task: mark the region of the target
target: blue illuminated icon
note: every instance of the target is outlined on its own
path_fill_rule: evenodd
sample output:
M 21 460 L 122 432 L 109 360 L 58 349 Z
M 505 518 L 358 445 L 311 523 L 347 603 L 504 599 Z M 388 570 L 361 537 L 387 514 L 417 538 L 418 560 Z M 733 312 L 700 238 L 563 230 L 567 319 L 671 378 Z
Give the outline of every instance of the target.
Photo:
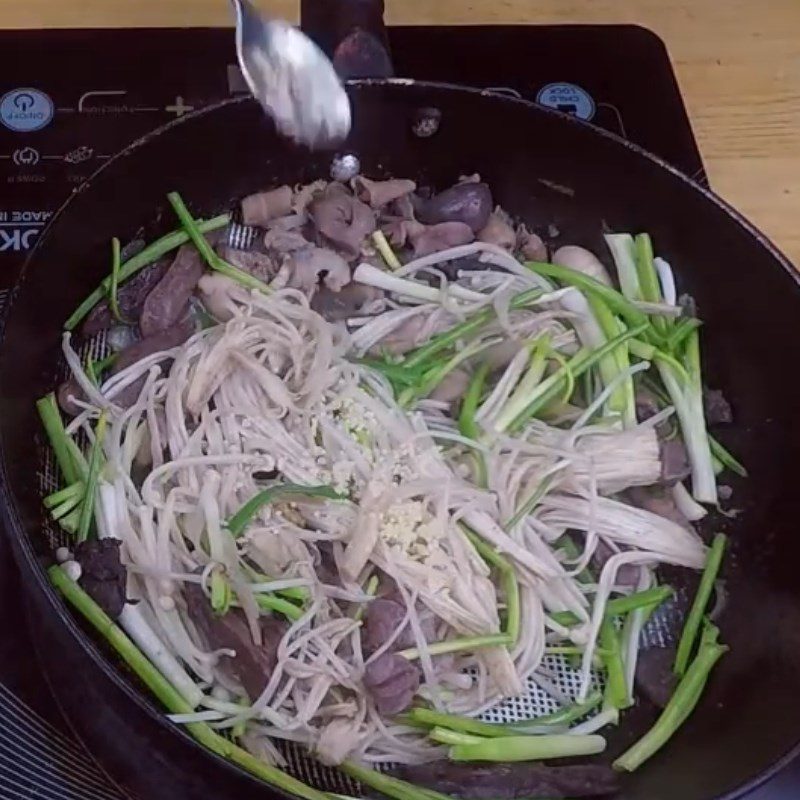
M 582 87 L 572 83 L 556 82 L 545 85 L 537 94 L 536 101 L 540 104 L 575 116 L 583 120 L 590 120 L 595 116 L 596 106 L 594 100 Z
M 34 88 L 18 88 L 4 94 L 0 101 L 0 121 L 3 125 L 11 130 L 21 132 L 29 132 L 41 129 L 50 123 L 54 115 L 54 106 L 50 97 L 42 91 Z

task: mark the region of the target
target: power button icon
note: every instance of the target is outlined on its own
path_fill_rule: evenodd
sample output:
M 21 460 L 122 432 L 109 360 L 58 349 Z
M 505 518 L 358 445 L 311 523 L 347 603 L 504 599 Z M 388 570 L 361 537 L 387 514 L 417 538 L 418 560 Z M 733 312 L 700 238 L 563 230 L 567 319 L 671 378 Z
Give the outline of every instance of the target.
M 43 91 L 33 88 L 19 88 L 8 92 L 0 98 L 0 121 L 3 125 L 11 130 L 19 132 L 29 132 L 41 129 L 50 123 L 54 115 L 54 105 L 52 99 Z

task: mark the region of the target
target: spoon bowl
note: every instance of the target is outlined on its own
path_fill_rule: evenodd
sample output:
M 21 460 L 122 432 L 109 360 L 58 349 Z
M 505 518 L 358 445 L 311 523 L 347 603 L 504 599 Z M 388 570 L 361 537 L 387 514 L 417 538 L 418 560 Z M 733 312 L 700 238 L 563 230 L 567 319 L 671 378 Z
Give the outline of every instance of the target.
M 312 149 L 331 149 L 344 140 L 350 131 L 351 117 L 350 101 L 330 59 L 309 37 L 285 21 L 264 19 L 248 0 L 232 0 L 236 16 L 236 47 L 239 64 L 249 89 L 272 119 L 281 134 Z

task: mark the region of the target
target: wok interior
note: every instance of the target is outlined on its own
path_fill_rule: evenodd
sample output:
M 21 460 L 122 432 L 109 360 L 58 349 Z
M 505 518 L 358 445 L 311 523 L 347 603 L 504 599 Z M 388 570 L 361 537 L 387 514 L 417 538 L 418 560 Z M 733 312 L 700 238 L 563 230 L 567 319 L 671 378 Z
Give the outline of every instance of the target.
M 679 289 L 695 296 L 706 325 L 703 336 L 708 384 L 723 389 L 734 408 L 736 424 L 720 436 L 749 468 L 750 479 L 736 482 L 733 505 L 744 512 L 734 519 L 715 517 L 707 529 L 729 531 L 733 542 L 726 575 L 729 598 L 721 623 L 723 637 L 732 650 L 720 664 L 695 714 L 658 757 L 625 781 L 624 798 L 710 798 L 729 792 L 753 779 L 791 749 L 800 737 L 800 625 L 800 584 L 794 579 L 795 523 L 799 502 L 793 486 L 793 455 L 800 450 L 800 427 L 793 423 L 794 410 L 800 405 L 800 388 L 786 377 L 786 368 L 800 362 L 800 339 L 791 329 L 800 309 L 800 292 L 795 279 L 751 233 L 731 219 L 728 212 L 655 163 L 627 152 L 625 147 L 578 124 L 510 100 L 468 92 L 411 85 L 364 85 L 354 88 L 354 129 L 346 148 L 359 155 L 365 175 L 411 177 L 419 183 L 445 187 L 461 174 L 480 172 L 503 207 L 536 227 L 555 225 L 561 242 L 582 245 L 602 254 L 604 228 L 648 232 L 677 273 Z M 43 449 L 29 446 L 40 439 L 33 401 L 54 386 L 60 358 L 59 335 L 64 318 L 108 272 L 110 237 L 152 239 L 176 226 L 165 193 L 177 189 L 200 217 L 229 208 L 240 197 L 271 185 L 306 182 L 327 175 L 331 156 L 299 152 L 278 141 L 255 103 L 237 100 L 175 124 L 111 162 L 62 212 L 31 258 L 9 318 L 0 366 L 4 389 L 2 423 L 8 485 L 20 521 L 35 551 L 47 555 L 53 542 L 41 535 L 40 482 L 31 478 L 41 471 Z M 652 724 L 650 712 L 635 707 L 609 741 L 611 758 Z M 434 137 L 422 139 L 411 134 L 414 117 L 424 105 L 442 110 L 442 125 Z M 319 768 L 304 760 L 295 765 L 299 775 L 314 780 Z

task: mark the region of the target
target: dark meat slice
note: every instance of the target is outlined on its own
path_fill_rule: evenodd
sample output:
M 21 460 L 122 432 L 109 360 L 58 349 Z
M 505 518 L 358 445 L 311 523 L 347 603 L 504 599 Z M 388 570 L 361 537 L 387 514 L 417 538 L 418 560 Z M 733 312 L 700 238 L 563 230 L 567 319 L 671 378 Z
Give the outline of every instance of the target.
M 635 395 L 637 419 L 641 422 L 646 420 L 656 415 L 660 410 L 657 399 L 650 393 L 644 390 L 638 390 Z
M 361 284 L 351 283 L 338 291 L 334 291 L 326 286 L 321 287 L 314 295 L 311 302 L 311 308 L 330 322 L 343 320 L 359 315 L 365 306 L 383 297 L 384 293 L 377 288 Z
M 236 657 L 222 656 L 219 664 L 242 685 L 251 701 L 255 701 L 266 686 L 277 662 L 277 653 L 280 642 L 288 627 L 285 623 L 274 617 L 263 617 L 259 619 L 262 636 L 262 645 L 256 645 L 253 641 L 247 621 L 241 609 L 232 609 L 222 616 L 214 612 L 200 585 L 195 583 L 187 583 L 183 589 L 190 617 L 210 649 L 235 649 Z
M 691 531 L 694 530 L 691 523 L 676 505 L 671 490 L 665 487 L 653 486 L 649 487 L 632 487 L 625 493 L 628 500 L 632 505 L 668 519 Z
M 244 198 L 241 202 L 242 221 L 244 225 L 266 227 L 271 220 L 288 215 L 292 210 L 293 191 L 289 186 L 285 185 L 272 190 L 255 193 Z
M 444 222 L 460 222 L 468 225 L 473 232 L 477 233 L 486 226 L 493 208 L 493 204 L 491 192 L 487 184 L 480 182 L 463 182 L 443 191 L 424 202 L 420 203 L 417 209 L 417 216 L 421 222 L 432 225 Z
M 365 204 L 352 195 L 340 184 L 330 184 L 322 196 L 313 200 L 309 205 L 309 213 L 318 234 L 350 260 L 357 258 L 366 237 L 375 231 L 377 225 L 374 212 Z
M 110 373 L 115 374 L 148 356 L 160 351 L 169 350 L 182 344 L 195 332 L 195 324 L 188 312 L 188 307 L 184 307 L 184 311 L 178 322 L 169 328 L 146 338 L 138 341 L 121 351 L 111 369 Z M 146 379 L 144 375 L 115 395 L 114 402 L 121 406 L 126 408 L 130 406 L 137 400 Z
M 380 714 L 390 716 L 401 713 L 409 707 L 420 684 L 420 673 L 417 666 L 401 656 L 390 653 L 384 653 L 367 666 L 364 677 L 364 684 L 372 697 Z
M 706 420 L 709 425 L 726 424 L 733 422 L 733 415 L 731 407 L 721 391 L 705 388 L 703 391 L 703 397 Z
M 277 272 L 277 267 L 271 257 L 265 253 L 252 250 L 243 250 L 223 246 L 218 249 L 219 254 L 226 262 L 251 275 L 265 282 L 269 282 Z
M 617 569 L 615 584 L 635 589 L 637 587 L 640 575 L 640 567 L 633 564 L 623 564 Z M 594 553 L 591 559 L 591 564 L 599 573 L 605 564 L 616 553 L 604 540 L 599 539 Z
M 682 440 L 675 438 L 660 442 L 661 482 L 668 486 L 673 486 L 688 477 L 691 473 L 691 466 L 687 450 Z
M 132 321 L 138 319 L 146 299 L 155 286 L 159 283 L 167 271 L 169 264 L 169 260 L 161 259 L 137 273 L 119 287 L 117 294 L 117 300 L 121 316 L 126 320 Z M 116 324 L 117 320 L 113 317 L 108 302 L 104 300 L 96 305 L 83 324 L 82 331 L 85 336 L 92 336 Z
M 664 708 L 669 701 L 677 685 L 678 680 L 672 669 L 675 659 L 675 648 L 651 647 L 639 652 L 636 668 L 635 677 L 636 687 L 657 707 Z
M 368 603 L 364 619 L 364 626 L 362 636 L 362 646 L 366 654 L 372 653 L 384 644 L 394 633 L 404 620 L 406 613 L 406 607 L 401 603 L 389 598 L 376 598 Z M 409 644 L 396 643 L 399 647 L 413 646 L 413 636 Z M 407 633 L 405 630 L 399 639 L 405 638 Z
M 81 576 L 78 583 L 96 603 L 113 619 L 117 619 L 121 613 L 126 601 L 126 571 L 120 560 L 120 540 L 112 538 L 85 540 L 75 547 L 75 559 L 81 566 Z
M 413 231 L 409 230 L 408 235 L 414 249 L 414 257 L 421 257 L 461 245 L 471 243 L 475 238 L 472 230 L 466 223 L 455 221 L 419 227 Z M 410 223 L 400 223 L 408 226 Z
M 175 324 L 184 312 L 187 303 L 205 269 L 204 261 L 192 244 L 180 247 L 174 260 L 162 278 L 149 294 L 144 302 L 139 321 L 139 325 L 142 336 L 146 338 L 166 330 Z
M 612 795 L 619 790 L 618 776 L 610 766 L 598 765 L 548 766 L 530 763 L 464 764 L 441 761 L 427 764 L 400 767 L 398 771 L 400 778 L 453 797 L 502 800 L 515 800 L 519 798 L 580 798 Z
M 495 245 L 511 252 L 515 249 L 517 240 L 517 235 L 510 222 L 508 215 L 498 206 L 490 216 L 487 223 L 478 233 L 477 237 L 480 241 Z
M 57 391 L 57 397 L 58 403 L 62 411 L 70 416 L 77 416 L 83 409 L 74 400 L 86 401 L 86 397 L 82 389 L 74 377 L 70 377 L 61 384 Z
M 372 208 L 377 209 L 408 195 L 416 190 L 416 185 L 414 181 L 406 179 L 393 179 L 381 181 L 376 181 L 360 176 L 354 179 L 355 192 L 360 200 L 369 204 Z

